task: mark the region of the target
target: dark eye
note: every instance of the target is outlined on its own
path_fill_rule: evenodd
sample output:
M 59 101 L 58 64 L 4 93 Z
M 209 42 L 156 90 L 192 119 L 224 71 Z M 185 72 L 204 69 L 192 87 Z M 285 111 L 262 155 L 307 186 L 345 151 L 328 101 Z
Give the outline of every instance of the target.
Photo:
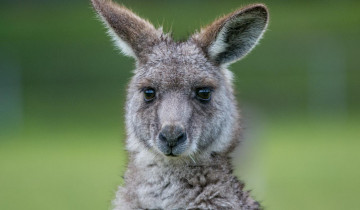
M 144 97 L 145 101 L 149 102 L 150 101 L 154 99 L 156 94 L 155 95 L 155 90 L 152 88 L 146 88 L 144 91 Z
M 196 91 L 196 95 L 198 99 L 205 102 L 206 101 L 210 101 L 211 97 L 211 89 L 209 88 L 198 88 Z

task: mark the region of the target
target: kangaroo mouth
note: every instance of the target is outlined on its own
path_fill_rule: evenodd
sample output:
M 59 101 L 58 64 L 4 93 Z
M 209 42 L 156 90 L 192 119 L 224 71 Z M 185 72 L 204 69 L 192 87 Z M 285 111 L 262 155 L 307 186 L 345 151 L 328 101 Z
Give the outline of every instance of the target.
M 166 156 L 171 157 L 175 157 L 179 156 L 183 153 L 185 149 L 184 149 L 180 146 L 170 147 L 166 145 L 159 145 L 159 148 L 162 153 Z
M 161 153 L 168 157 L 178 157 L 186 151 L 187 147 L 187 143 L 185 142 L 178 144 L 174 146 L 172 146 L 164 142 L 160 141 L 158 141 L 157 145 L 158 151 L 159 149 Z
M 170 154 L 165 154 L 166 156 L 173 157 L 177 157 L 177 155 L 175 155 L 171 152 Z

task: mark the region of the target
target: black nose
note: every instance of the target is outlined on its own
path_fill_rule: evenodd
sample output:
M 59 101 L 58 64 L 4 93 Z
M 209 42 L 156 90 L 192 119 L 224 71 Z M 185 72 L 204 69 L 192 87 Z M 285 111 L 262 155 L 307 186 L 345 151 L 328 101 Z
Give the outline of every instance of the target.
M 174 147 L 184 142 L 187 138 L 185 131 L 183 127 L 178 125 L 168 125 L 163 127 L 159 135 L 159 139 L 164 142 L 166 142 L 169 147 Z

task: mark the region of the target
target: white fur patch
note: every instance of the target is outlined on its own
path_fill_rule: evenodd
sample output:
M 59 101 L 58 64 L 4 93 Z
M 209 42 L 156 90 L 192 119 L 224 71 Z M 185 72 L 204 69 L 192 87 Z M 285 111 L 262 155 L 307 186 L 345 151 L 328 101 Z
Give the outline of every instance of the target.
M 113 29 L 108 26 L 108 34 L 111 38 L 117 48 L 125 55 L 136 58 L 136 56 L 134 52 L 131 47 L 116 34 Z
M 248 54 L 258 44 L 264 33 L 267 27 L 267 23 L 264 25 L 255 21 L 252 24 L 251 30 L 240 34 L 236 37 L 232 37 L 232 42 L 242 43 L 243 47 L 242 52 L 238 57 L 225 63 L 222 63 L 225 67 L 230 64 L 242 58 Z M 229 29 L 233 23 L 245 21 L 248 19 L 253 19 L 252 15 L 244 15 L 246 16 L 236 18 L 236 19 L 227 22 L 220 31 L 215 40 L 210 46 L 208 52 L 211 59 L 216 60 L 220 53 L 226 52 L 227 48 L 230 44 L 225 42 L 230 29 Z
M 211 59 L 216 59 L 216 58 L 220 53 L 225 52 L 225 51 L 229 44 L 225 43 L 224 39 L 227 32 L 227 27 L 225 26 L 219 33 L 216 40 L 211 45 L 208 52 Z
M 231 86 L 234 78 L 234 75 L 231 71 L 226 68 L 222 68 L 222 70 L 221 70 L 223 73 L 225 77 L 227 82 L 228 82 L 229 86 L 230 84 Z
M 226 118 L 225 125 L 222 126 L 222 132 L 220 137 L 210 146 L 208 150 L 210 151 L 219 152 L 223 152 L 228 146 L 229 148 L 229 144 L 232 139 L 231 137 L 233 132 L 233 128 L 232 126 L 235 122 L 234 116 L 228 115 Z
M 107 33 L 111 38 L 117 48 L 125 55 L 132 57 L 137 58 L 133 50 L 130 46 L 130 45 L 120 38 L 108 23 L 103 16 L 99 15 L 98 14 L 99 19 L 103 22 L 106 28 L 108 29 Z

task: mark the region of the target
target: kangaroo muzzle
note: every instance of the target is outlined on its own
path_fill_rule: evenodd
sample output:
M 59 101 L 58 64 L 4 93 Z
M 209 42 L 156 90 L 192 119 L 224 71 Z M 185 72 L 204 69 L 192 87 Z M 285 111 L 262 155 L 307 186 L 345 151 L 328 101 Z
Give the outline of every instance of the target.
M 172 125 L 167 125 L 163 126 L 159 133 L 158 137 L 159 141 L 158 146 L 159 148 L 165 155 L 170 156 L 177 156 L 184 152 L 186 148 L 185 144 L 186 146 L 187 135 L 185 130 L 184 127 L 178 124 L 170 124 Z

